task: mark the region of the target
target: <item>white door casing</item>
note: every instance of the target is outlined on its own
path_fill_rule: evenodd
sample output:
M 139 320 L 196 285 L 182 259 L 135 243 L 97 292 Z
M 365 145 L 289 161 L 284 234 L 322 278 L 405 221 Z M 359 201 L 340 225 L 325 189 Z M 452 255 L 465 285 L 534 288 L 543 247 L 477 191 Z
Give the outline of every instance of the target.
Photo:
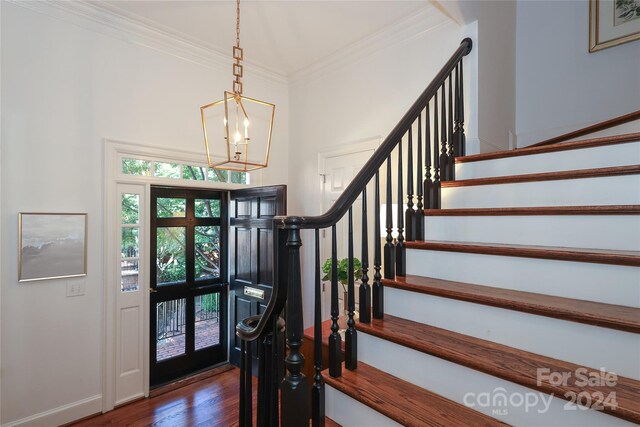
M 331 207 L 364 165 L 370 158 L 380 143 L 380 137 L 375 137 L 359 142 L 345 145 L 338 148 L 330 149 L 319 153 L 319 170 L 321 182 L 320 207 L 321 212 L 325 212 Z M 362 199 L 360 195 L 353 206 L 354 256 L 361 260 Z M 339 260 L 347 257 L 348 247 L 348 224 L 347 215 L 336 224 L 337 244 L 337 255 Z M 322 239 L 321 248 L 321 267 L 326 260 L 331 257 L 331 229 L 326 229 L 321 235 Z M 371 235 L 373 223 L 373 187 L 373 179 L 367 188 L 367 206 L 369 235 Z M 330 317 L 330 287 L 328 283 L 323 287 L 322 308 L 322 316 L 325 320 Z M 373 275 L 373 242 L 369 241 L 369 271 L 370 285 Z M 342 307 L 342 286 L 339 284 L 339 291 L 340 307 Z M 356 302 L 358 302 L 358 290 L 356 286 Z
M 251 185 L 189 180 L 126 175 L 122 173 L 122 158 L 146 159 L 181 164 L 202 165 L 204 154 L 200 153 L 156 148 L 151 146 L 105 139 L 104 152 L 104 254 L 104 344 L 102 409 L 105 413 L 117 406 L 137 398 L 149 395 L 149 288 L 149 276 L 150 254 L 147 240 L 150 232 L 149 215 L 150 191 L 151 185 L 176 186 L 206 189 L 229 190 L 262 185 L 262 175 L 260 171 L 251 173 Z M 137 291 L 121 292 L 121 198 L 123 194 L 139 194 L 139 286 Z
M 149 288 L 142 285 L 148 283 L 148 251 L 147 247 L 148 225 L 148 193 L 147 186 L 143 184 L 132 185 L 119 183 L 117 187 L 117 221 L 118 249 L 122 244 L 122 227 L 135 228 L 139 229 L 138 244 L 139 255 L 138 260 L 138 289 L 133 291 L 126 291 L 116 290 L 115 343 L 115 405 L 119 405 L 137 398 L 145 396 L 147 391 L 145 387 L 145 362 L 147 358 L 144 351 L 149 347 L 144 345 L 148 336 L 148 318 L 145 303 Z M 123 225 L 121 220 L 122 196 L 125 194 L 138 196 L 139 213 L 137 226 L 131 226 Z M 120 279 L 122 272 L 119 267 L 115 281 L 107 282 L 107 286 L 120 287 Z

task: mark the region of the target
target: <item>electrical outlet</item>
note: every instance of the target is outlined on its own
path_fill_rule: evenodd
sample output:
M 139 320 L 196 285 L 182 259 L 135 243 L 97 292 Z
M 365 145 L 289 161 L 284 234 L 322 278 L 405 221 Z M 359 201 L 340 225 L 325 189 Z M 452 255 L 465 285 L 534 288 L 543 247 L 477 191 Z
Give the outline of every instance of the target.
M 67 289 L 66 290 L 66 296 L 68 297 L 81 296 L 85 294 L 85 284 L 84 280 L 75 280 L 73 281 L 68 281 L 66 284 Z

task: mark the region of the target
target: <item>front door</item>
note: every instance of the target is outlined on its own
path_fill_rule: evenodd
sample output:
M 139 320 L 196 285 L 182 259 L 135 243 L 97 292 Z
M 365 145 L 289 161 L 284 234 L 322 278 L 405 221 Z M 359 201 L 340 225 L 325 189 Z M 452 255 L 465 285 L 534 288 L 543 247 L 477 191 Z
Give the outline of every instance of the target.
M 161 187 L 151 187 L 151 197 L 150 246 L 151 250 L 150 281 L 150 386 L 157 386 L 227 360 L 227 285 L 226 281 L 227 197 L 227 192 Z
M 239 367 L 240 355 L 240 341 L 235 332 L 235 326 L 245 318 L 262 313 L 270 299 L 273 282 L 273 267 L 274 239 L 272 225 L 274 216 L 286 215 L 286 185 L 236 190 L 231 193 L 230 234 L 230 293 L 231 311 L 230 334 L 231 338 L 230 362 Z M 253 351 L 252 355 L 257 355 L 257 351 Z

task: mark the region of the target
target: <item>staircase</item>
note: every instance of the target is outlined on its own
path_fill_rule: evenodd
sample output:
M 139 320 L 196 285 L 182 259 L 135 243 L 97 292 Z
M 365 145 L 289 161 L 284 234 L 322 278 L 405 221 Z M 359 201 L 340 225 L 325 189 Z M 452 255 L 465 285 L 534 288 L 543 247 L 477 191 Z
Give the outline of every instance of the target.
M 441 209 L 424 209 L 424 240 L 406 241 L 406 276 L 384 279 L 384 317 L 356 323 L 358 335 L 357 369 L 343 369 L 340 378 L 323 371 L 326 388 L 326 416 L 344 426 L 467 426 L 505 424 L 528 426 L 610 426 L 640 424 L 640 176 L 640 133 L 544 145 L 511 151 L 455 158 L 455 180 L 441 183 Z
M 509 424 L 524 426 L 614 426 L 640 422 L 640 133 L 588 139 L 587 134 L 640 118 L 640 111 L 515 151 L 465 156 L 464 58 L 472 50 L 472 40 L 465 39 L 328 211 L 321 215 L 276 217 L 273 221 L 273 291 L 262 314 L 242 320 L 235 328 L 242 345 L 241 358 L 240 427 L 252 426 L 252 359 L 258 353 L 258 426 L 303 427 L 339 424 L 345 426 L 477 426 Z M 330 231 L 331 252 L 330 293 L 331 319 L 322 319 L 320 232 Z M 302 286 L 314 290 L 313 351 L 303 350 Z M 305 242 L 305 249 L 315 255 L 315 283 L 303 283 L 301 253 L 303 230 L 314 230 L 315 238 Z M 347 313 L 339 307 L 338 260 L 347 255 Z M 345 220 L 346 235 L 338 237 L 336 223 Z M 346 254 L 337 255 L 338 238 L 346 243 Z M 361 271 L 356 278 L 355 254 L 361 258 Z M 355 280 L 359 280 L 357 316 Z M 354 209 L 360 225 L 355 232 Z M 302 374 L 306 363 L 312 375 Z

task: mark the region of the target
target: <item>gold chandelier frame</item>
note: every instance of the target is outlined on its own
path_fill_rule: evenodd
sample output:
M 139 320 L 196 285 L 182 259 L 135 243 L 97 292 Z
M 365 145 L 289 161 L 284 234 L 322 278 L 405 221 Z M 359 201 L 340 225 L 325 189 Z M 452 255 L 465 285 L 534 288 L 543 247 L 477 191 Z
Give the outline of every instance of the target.
M 243 50 L 240 46 L 240 0 L 236 0 L 236 44 L 233 48 L 233 73 L 234 77 L 233 86 L 233 92 L 225 91 L 223 99 L 200 107 L 207 160 L 209 167 L 217 169 L 237 171 L 250 171 L 267 167 L 269 160 L 275 112 L 275 104 L 244 96 L 242 80 L 243 74 L 243 66 L 240 62 L 244 59 Z M 265 156 L 263 162 L 254 160 L 249 162 L 249 148 L 251 139 L 248 135 L 249 119 L 244 103 L 250 103 L 270 108 L 270 114 Z M 226 147 L 226 158 L 222 155 L 216 156 L 211 153 L 209 136 L 207 131 L 205 111 L 218 107 L 224 103 L 224 136 Z M 236 132 L 232 143 L 229 116 L 230 112 L 229 103 L 234 101 L 236 112 Z M 244 117 L 245 137 L 241 138 L 238 134 L 238 115 L 240 111 Z M 238 146 L 244 146 L 244 152 L 239 151 Z M 232 153 L 232 146 L 235 147 Z

